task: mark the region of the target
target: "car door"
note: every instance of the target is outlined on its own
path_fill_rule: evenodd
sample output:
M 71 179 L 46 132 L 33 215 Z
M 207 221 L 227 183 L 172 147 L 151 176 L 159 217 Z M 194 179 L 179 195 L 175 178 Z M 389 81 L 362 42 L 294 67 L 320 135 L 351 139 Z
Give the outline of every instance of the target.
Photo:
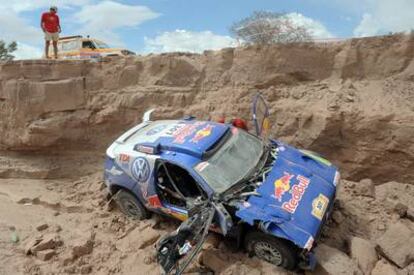
M 185 210 L 187 214 L 186 218 L 175 231 L 162 237 L 157 244 L 157 259 L 166 274 L 182 274 L 186 268 L 196 256 L 199 252 L 208 235 L 209 230 L 220 232 L 225 235 L 233 225 L 229 214 L 221 203 L 217 201 L 213 202 L 212 197 L 208 197 L 206 194 L 202 194 L 188 201 Z M 179 188 L 176 189 L 177 193 L 180 192 Z
M 215 209 L 210 201 L 199 200 L 189 211 L 189 217 L 177 229 L 177 230 L 162 237 L 158 242 L 156 246 L 157 250 L 157 260 L 160 265 L 166 274 L 174 274 L 178 275 L 182 274 L 191 262 L 201 250 L 202 246 L 206 239 L 210 228 L 212 225 L 215 214 Z
M 190 173 L 182 167 L 174 163 L 163 160 L 157 160 L 155 172 L 154 176 L 156 191 L 162 205 L 163 212 L 180 220 L 186 220 L 188 215 L 188 209 L 192 207 L 193 202 L 200 197 L 204 200 L 207 199 L 206 193 Z
M 256 133 L 257 136 L 261 137 L 265 140 L 267 140 L 269 136 L 271 127 L 269 119 L 269 110 L 268 105 L 262 94 L 259 91 L 254 97 L 253 99 L 252 110 L 253 121 Z
M 100 55 L 95 44 L 92 40 L 83 40 L 82 43 L 81 56 L 85 58 L 96 58 L 100 56 Z

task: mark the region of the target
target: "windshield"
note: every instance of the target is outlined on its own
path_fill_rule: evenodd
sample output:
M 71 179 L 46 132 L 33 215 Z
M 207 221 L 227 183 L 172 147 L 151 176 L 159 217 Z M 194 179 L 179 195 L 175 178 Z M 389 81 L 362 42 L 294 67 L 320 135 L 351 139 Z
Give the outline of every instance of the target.
M 261 158 L 264 148 L 263 143 L 256 137 L 244 131 L 233 128 L 232 135 L 228 141 L 210 158 L 205 162 L 201 163 L 194 168 L 197 172 L 215 191 L 219 193 L 224 191 L 250 174 Z
M 100 41 L 96 40 L 94 41 L 98 48 L 103 49 L 109 48 L 110 47 L 106 44 Z

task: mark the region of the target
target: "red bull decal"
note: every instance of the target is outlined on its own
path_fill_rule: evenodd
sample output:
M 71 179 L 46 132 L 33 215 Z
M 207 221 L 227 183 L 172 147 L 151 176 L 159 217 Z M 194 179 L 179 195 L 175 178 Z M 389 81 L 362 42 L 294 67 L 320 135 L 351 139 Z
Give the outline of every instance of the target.
M 287 202 L 282 203 L 282 208 L 288 212 L 293 214 L 296 210 L 308 186 L 310 182 L 310 180 L 302 175 L 299 175 L 296 177 L 299 182 L 295 185 L 293 186 L 291 191 L 290 192 L 292 195 L 291 199 Z
M 202 129 L 196 132 L 196 133 L 192 139 L 191 138 L 191 142 L 196 143 L 201 140 L 211 135 L 212 129 L 215 127 L 212 125 L 207 125 Z
M 292 175 L 286 172 L 284 172 L 284 176 L 283 176 L 275 181 L 274 183 L 275 189 L 274 193 L 274 197 L 280 201 L 282 200 L 282 196 L 287 192 L 290 190 L 290 186 L 291 186 L 290 182 L 294 175 Z
M 186 138 L 194 133 L 200 125 L 205 124 L 203 123 L 197 122 L 193 124 L 189 124 L 182 127 L 180 127 L 175 131 L 171 134 L 174 138 L 174 143 L 183 144 L 186 140 Z

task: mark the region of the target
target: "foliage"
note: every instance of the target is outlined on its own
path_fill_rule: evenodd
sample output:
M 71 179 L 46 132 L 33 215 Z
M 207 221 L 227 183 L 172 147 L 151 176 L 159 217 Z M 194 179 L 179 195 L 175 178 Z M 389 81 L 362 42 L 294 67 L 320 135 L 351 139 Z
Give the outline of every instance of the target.
M 230 28 L 232 35 L 244 44 L 258 44 L 262 45 L 278 43 L 288 43 L 312 41 L 311 36 L 307 28 L 302 26 L 299 26 L 292 21 L 286 14 L 282 13 L 263 11 L 255 11 L 253 14 L 241 20 L 234 23 Z
M 13 52 L 17 50 L 17 44 L 16 42 L 12 42 L 7 45 L 6 44 L 3 40 L 0 40 L 0 61 L 7 61 L 12 60 L 14 59 L 14 55 L 12 55 Z

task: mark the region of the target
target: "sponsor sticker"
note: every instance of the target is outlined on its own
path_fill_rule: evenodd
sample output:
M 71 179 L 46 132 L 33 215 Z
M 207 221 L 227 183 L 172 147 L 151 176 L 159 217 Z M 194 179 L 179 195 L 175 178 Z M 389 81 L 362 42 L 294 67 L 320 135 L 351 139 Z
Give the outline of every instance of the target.
M 142 153 L 150 154 L 154 154 L 154 148 L 152 147 L 141 145 L 140 144 L 137 148 L 137 152 L 138 151 Z
M 120 154 L 119 157 L 119 161 L 122 163 L 128 163 L 130 160 L 130 156 L 126 154 Z
M 134 160 L 134 161 L 131 168 L 131 173 L 134 179 L 138 182 L 142 183 L 147 181 L 150 175 L 150 166 L 148 162 L 145 158 L 141 157 L 139 157 Z
M 197 143 L 201 140 L 211 135 L 212 130 L 214 127 L 214 126 L 209 124 L 202 129 L 197 131 L 193 138 L 192 137 L 191 142 L 196 143 Z
M 159 133 L 168 127 L 166 126 L 168 125 L 161 124 L 163 125 L 159 125 L 151 129 L 147 132 L 146 133 L 147 136 L 155 135 Z
M 282 200 L 282 196 L 287 192 L 290 190 L 291 184 L 291 179 L 295 176 L 285 172 L 284 171 L 284 176 L 283 176 L 275 181 L 274 184 L 275 188 L 274 192 L 274 196 L 279 202 Z
M 299 181 L 298 182 L 297 184 L 293 185 L 290 191 L 291 195 L 291 199 L 287 202 L 282 203 L 282 208 L 288 212 L 294 214 L 306 190 L 309 185 L 310 181 L 309 179 L 301 175 L 299 175 L 295 178 Z
M 178 131 L 186 125 L 184 124 L 180 123 L 182 124 L 176 124 L 172 126 L 172 127 L 167 130 L 165 134 L 168 136 L 172 136 Z
M 311 250 L 314 242 L 314 238 L 311 236 L 310 236 L 307 241 L 304 247 L 305 249 L 310 250 Z
M 148 193 L 148 186 L 149 186 L 148 182 L 143 182 L 145 183 L 140 184 L 141 193 L 144 199 L 147 199 Z
M 195 170 L 199 172 L 201 172 L 210 164 L 207 162 L 201 162 L 195 166 Z
M 300 150 L 302 153 L 311 158 L 327 166 L 331 166 L 332 164 L 331 162 L 322 157 L 311 151 L 307 150 Z
M 319 194 L 319 196 L 313 200 L 312 205 L 312 212 L 311 212 L 313 216 L 320 220 L 322 220 L 322 219 L 329 204 L 329 200 L 325 195 L 321 194 Z
M 161 202 L 158 196 L 158 195 L 154 194 L 156 195 L 154 195 L 147 197 L 147 201 L 149 206 L 153 208 L 161 208 L 162 206 Z
M 247 208 L 251 206 L 251 204 L 249 202 L 245 201 L 243 203 L 243 207 Z
M 117 156 L 117 160 L 118 164 L 122 167 L 121 168 L 125 169 L 129 169 L 130 158 L 131 157 L 127 154 L 122 153 Z
M 188 124 L 178 124 L 168 130 L 166 134 L 172 136 L 174 139 L 174 143 L 182 144 L 185 143 L 187 137 L 195 133 L 198 127 L 206 123 L 202 122 L 194 122 L 196 123 Z

